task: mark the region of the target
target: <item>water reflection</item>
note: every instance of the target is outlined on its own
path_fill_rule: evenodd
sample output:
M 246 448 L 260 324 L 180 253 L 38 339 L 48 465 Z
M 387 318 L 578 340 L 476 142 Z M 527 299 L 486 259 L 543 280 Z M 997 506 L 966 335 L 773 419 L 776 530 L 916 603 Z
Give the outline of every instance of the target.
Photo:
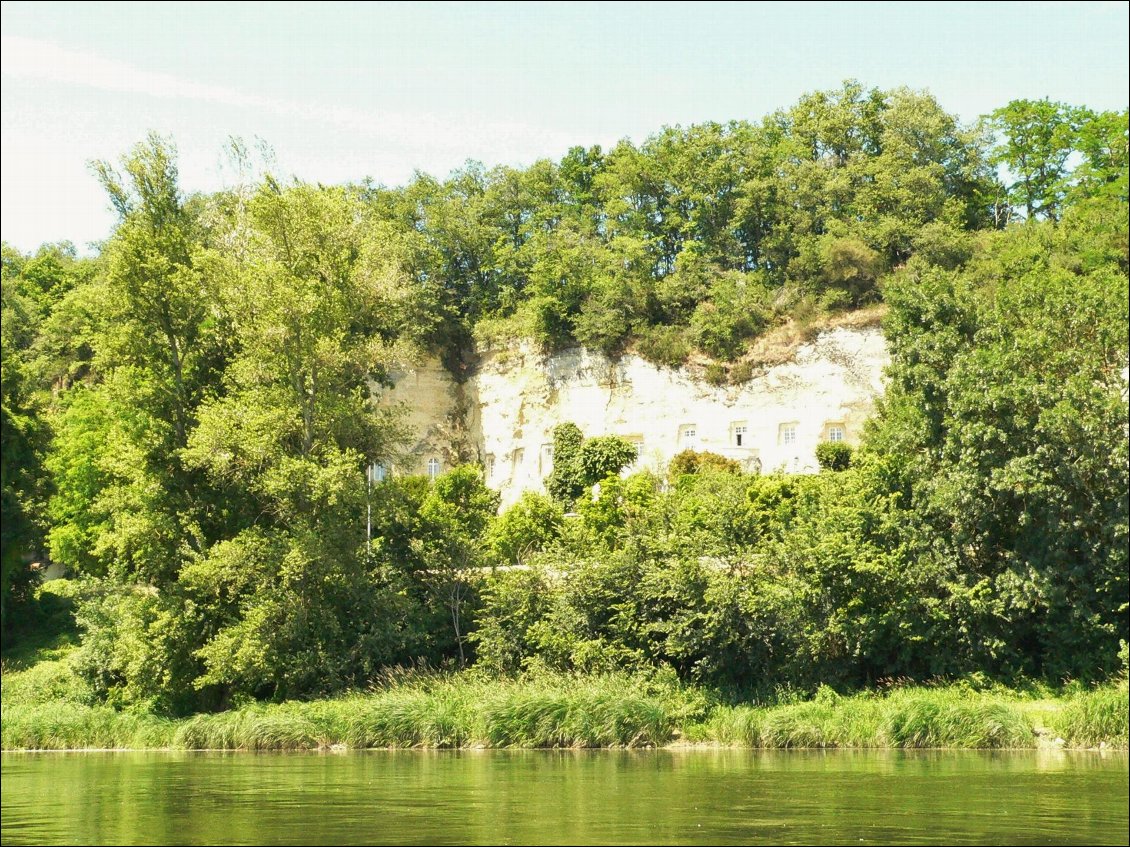
M 413 843 L 426 844 L 485 843 L 949 843 L 1127 843 L 1128 767 L 1126 753 L 1022 752 L 793 751 L 783 752 L 690 749 L 654 751 L 388 751 L 296 754 L 188 753 L 3 754 L 3 843 L 177 843 Z

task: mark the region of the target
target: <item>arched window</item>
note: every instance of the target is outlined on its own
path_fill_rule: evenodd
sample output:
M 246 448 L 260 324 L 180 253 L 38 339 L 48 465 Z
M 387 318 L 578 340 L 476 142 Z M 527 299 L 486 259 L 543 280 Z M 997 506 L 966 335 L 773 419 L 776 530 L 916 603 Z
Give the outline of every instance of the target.
M 433 457 L 427 462 L 427 469 L 429 478 L 433 480 L 440 474 L 441 464 L 438 459 Z

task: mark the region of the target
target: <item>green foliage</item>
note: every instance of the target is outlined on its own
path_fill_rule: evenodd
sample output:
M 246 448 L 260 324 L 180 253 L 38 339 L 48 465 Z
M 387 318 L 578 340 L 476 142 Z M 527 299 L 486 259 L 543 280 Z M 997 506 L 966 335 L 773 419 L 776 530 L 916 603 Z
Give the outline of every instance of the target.
M 73 244 L 44 245 L 32 255 L 24 255 L 4 244 L 2 248 L 0 299 L 2 363 L 0 367 L 0 623 L 5 639 L 22 638 L 35 616 L 34 596 L 37 579 L 28 564 L 45 559 L 44 543 L 49 524 L 47 504 L 51 494 L 50 476 L 46 464 L 52 432 L 49 415 L 52 392 L 62 389 L 85 368 L 91 353 L 82 341 L 83 331 L 67 322 L 73 291 L 88 280 L 95 262 L 76 259 Z
M 631 345 L 648 359 L 672 367 L 684 362 L 692 346 L 721 361 L 736 358 L 751 339 L 791 313 L 796 291 L 810 293 L 832 310 L 873 300 L 880 277 L 915 254 L 919 233 L 928 228 L 960 233 L 992 226 L 991 203 L 998 188 L 989 167 L 985 134 L 964 128 L 927 93 L 901 89 L 881 91 L 848 80 L 839 89 L 808 94 L 792 107 L 759 120 L 665 128 L 637 146 L 623 140 L 610 150 L 575 148 L 559 162 L 538 161 L 523 171 L 470 164 L 443 181 L 422 174 L 403 189 L 372 189 L 367 196 L 378 217 L 412 248 L 412 264 L 438 319 L 431 334 L 457 363 L 457 347 L 473 336 L 493 344 L 516 334 L 531 338 L 544 348 L 582 344 L 615 355 Z
M 580 451 L 584 438 L 580 429 L 574 423 L 566 422 L 555 427 L 553 434 L 553 469 L 545 481 L 547 491 L 553 499 L 568 509 L 584 491 L 584 481 L 580 463 Z
M 673 481 L 686 474 L 695 474 L 707 470 L 739 474 L 742 468 L 737 461 L 709 451 L 696 451 L 688 449 L 676 454 L 668 464 L 668 478 Z
M 923 688 L 907 687 L 842 697 L 824 686 L 809 700 L 785 691 L 765 704 L 720 705 L 707 691 L 676 683 L 668 674 L 561 675 L 538 670 L 508 680 L 471 673 L 455 675 L 397 674 L 370 692 L 321 701 L 244 705 L 224 713 L 199 715 L 175 721 L 144 713 L 64 701 L 12 703 L 5 683 L 2 749 L 156 748 L 198 750 L 308 750 L 342 746 L 355 749 L 413 747 L 634 747 L 662 745 L 677 738 L 752 747 L 789 748 L 1032 748 L 1051 731 L 1060 734 L 1070 746 L 1126 746 L 1126 687 L 1106 687 L 1065 699 L 1028 700 L 1009 693 L 976 693 L 960 686 Z M 1040 715 L 1057 716 L 1051 729 L 1040 724 Z
M 842 471 L 850 467 L 854 450 L 848 445 L 842 442 L 821 442 L 816 446 L 815 455 L 821 469 L 828 471 Z
M 512 674 L 522 670 L 527 660 L 534 656 L 537 650 L 534 640 L 534 627 L 549 611 L 551 576 L 536 562 L 522 569 L 497 571 L 485 582 L 482 591 L 482 608 L 478 617 L 476 630 L 469 637 L 476 644 L 477 668 L 500 674 Z
M 1118 641 L 1126 637 L 1127 557 L 1127 407 L 1125 387 L 1127 292 L 1125 266 L 1081 248 L 1092 220 L 1075 221 L 1072 208 L 1060 227 L 1034 223 L 1002 233 L 962 273 L 914 267 L 887 287 L 888 329 L 894 360 L 882 414 L 870 440 L 871 448 L 891 454 L 896 472 L 883 487 L 910 504 L 910 520 L 898 537 L 915 569 L 935 569 L 937 608 L 931 612 L 939 637 L 955 651 L 941 667 L 1064 676 L 1101 676 L 1116 669 Z
M 819 691 L 816 700 L 734 717 L 730 731 L 771 744 L 1012 745 L 1023 733 L 1013 708 L 990 699 L 948 702 L 919 693 L 860 702 L 850 718 L 836 693 L 887 679 L 1108 679 L 1125 665 L 1128 548 L 1127 357 L 1127 114 L 1017 100 L 967 129 L 923 91 L 869 89 L 851 80 L 759 121 L 666 128 L 638 145 L 573 150 L 521 170 L 470 164 L 441 181 L 422 174 L 401 188 L 317 186 L 267 175 L 211 196 L 183 197 L 172 144 L 154 135 L 113 166 L 94 165 L 120 220 L 95 259 L 79 260 L 69 245 L 48 245 L 31 256 L 3 247 L 3 595 L 5 631 L 32 653 L 54 627 L 26 563 L 49 556 L 73 572 L 81 644 L 12 679 L 13 737 L 66 746 L 76 737 L 255 747 L 316 746 L 329 737 L 388 744 L 653 744 L 671 733 L 671 716 L 647 697 L 623 699 L 599 685 L 572 698 L 563 679 L 473 708 L 474 685 L 436 701 L 427 685 L 393 693 L 352 723 L 326 706 L 260 706 L 180 725 L 113 718 L 104 705 L 173 715 L 361 689 L 394 665 L 478 663 L 503 674 L 528 671 L 664 673 L 758 696 Z M 580 343 L 616 355 L 630 349 L 673 368 L 695 357 L 713 383 L 742 382 L 753 372 L 750 341 L 783 321 L 811 333 L 825 316 L 883 296 L 892 361 L 887 392 L 858 452 L 832 443 L 817 449 L 824 475 L 748 475 L 724 457 L 684 452 L 671 463 L 668 487 L 651 474 L 618 475 L 636 459 L 631 443 L 557 427 L 547 498 L 528 494 L 503 515 L 477 469 L 460 465 L 434 481 L 404 476 L 368 487 L 363 468 L 400 460 L 405 434 L 400 418 L 371 401 L 395 365 L 430 350 L 460 379 L 468 374 L 471 342 L 528 337 L 545 350 Z M 1072 739 L 1116 737 L 1125 717 L 1098 694 L 1064 711 Z M 80 703 L 49 725 L 42 711 L 58 698 Z M 240 143 L 232 145 L 238 172 L 254 171 Z M 58 651 L 75 640 L 60 628 Z
M 601 436 L 585 439 L 577 425 L 565 422 L 554 429 L 554 468 L 546 480 L 546 488 L 551 497 L 568 510 L 588 490 L 596 483 L 617 474 L 636 459 L 635 447 L 629 442 L 617 436 Z
M 996 110 L 989 117 L 989 125 L 999 139 L 989 158 L 993 164 L 1004 165 L 1012 181 L 1007 187 L 1007 197 L 1013 205 L 1023 208 L 1025 219 L 1058 219 L 1062 215 L 1065 201 L 1097 196 L 1105 196 L 1127 202 L 1128 144 L 1128 111 L 1096 113 L 1089 109 L 1045 100 L 1016 100 Z M 1083 162 L 1072 172 L 1070 163 L 1074 155 Z
M 556 502 L 538 493 L 527 491 L 522 494 L 518 501 L 499 516 L 483 538 L 497 564 L 522 566 L 530 556 L 549 548 L 561 535 L 563 517 L 562 510 Z
M 476 585 L 475 572 L 486 564 L 481 539 L 489 534 L 488 529 L 498 509 L 499 495 L 485 486 L 479 468 L 472 466 L 462 466 L 438 477 L 421 506 L 419 517 L 419 535 L 410 542 L 420 561 L 419 578 L 444 608 L 451 622 L 452 633 L 461 667 L 467 660 L 465 649 L 466 633 L 465 606 L 474 600 Z
M 31 304 L 19 294 L 15 281 L 10 275 L 10 264 L 6 255 L 3 266 L 2 305 L 2 365 L 0 369 L 0 513 L 0 626 L 7 635 L 13 623 L 10 617 L 10 605 L 26 606 L 30 599 L 32 576 L 22 559 L 35 548 L 42 532 L 40 516 L 45 485 L 43 463 L 48 431 L 33 398 L 26 372 L 26 352 L 34 332 L 35 319 Z
M 1102 744 L 1125 748 L 1130 730 L 1130 697 L 1125 680 L 1118 684 L 1106 686 L 1082 693 L 1070 699 L 1064 709 L 1055 711 L 1051 729 L 1072 747 L 1093 747 Z
M 660 325 L 649 328 L 638 340 L 637 349 L 641 356 L 654 363 L 673 368 L 683 365 L 691 349 L 687 340 L 685 328 L 675 326 L 664 326 Z
M 616 474 L 636 460 L 636 449 L 631 443 L 617 436 L 598 436 L 585 440 L 580 449 L 577 460 L 582 476 L 583 485 L 589 486 Z
M 825 239 L 820 252 L 822 282 L 824 286 L 844 293 L 852 306 L 860 306 L 867 294 L 873 290 L 882 268 L 880 255 L 858 239 L 853 238 Z

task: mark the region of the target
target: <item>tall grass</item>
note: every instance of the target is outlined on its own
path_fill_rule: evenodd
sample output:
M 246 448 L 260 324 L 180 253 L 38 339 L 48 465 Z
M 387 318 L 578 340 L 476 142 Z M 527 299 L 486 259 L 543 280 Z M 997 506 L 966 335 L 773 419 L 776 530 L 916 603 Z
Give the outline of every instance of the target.
M 1053 714 L 1049 721 L 1051 728 L 1070 746 L 1093 747 L 1104 744 L 1125 749 L 1128 745 L 1128 727 L 1130 723 L 1130 690 L 1124 680 L 1121 684 L 1094 689 L 1071 698 L 1061 710 Z
M 36 750 L 165 748 L 171 746 L 175 721 L 145 713 L 120 712 L 106 706 L 93 706 L 58 701 L 53 703 L 24 705 L 4 705 L 0 722 L 0 739 L 4 750 L 25 749 Z
M 663 745 L 674 737 L 678 715 L 686 711 L 685 698 L 641 690 L 641 680 L 621 675 L 582 677 L 546 675 L 515 681 L 495 680 L 468 675 L 406 677 L 370 693 L 322 701 L 251 705 L 219 714 L 203 714 L 176 721 L 72 703 L 57 702 L 3 705 L 3 748 L 8 749 L 70 749 L 78 747 L 170 747 L 188 749 L 257 750 L 302 750 L 340 745 L 353 748 L 390 747 L 634 747 Z
M 247 750 L 299 750 L 332 747 L 626 747 L 659 746 L 678 739 L 755 747 L 876 747 L 1031 748 L 1052 731 L 1073 746 L 1126 745 L 1128 717 L 1126 683 L 1077 694 L 1065 700 L 1033 699 L 957 686 L 945 688 L 898 688 L 884 694 L 866 692 L 845 698 L 823 688 L 812 701 L 766 706 L 711 706 L 704 691 L 670 682 L 622 675 L 570 676 L 544 673 L 507 681 L 464 672 L 456 675 L 408 675 L 390 679 L 370 692 L 322 701 L 248 705 L 226 712 L 176 720 L 59 700 L 44 702 L 29 693 L 33 676 L 4 687 L 2 742 L 4 749 L 148 748 Z M 59 690 L 68 690 L 70 680 L 57 669 L 40 673 Z
M 852 697 L 820 696 L 812 702 L 762 708 L 743 706 L 718 708 L 699 735 L 722 743 L 765 748 L 813 747 L 990 748 L 1022 748 L 1036 746 L 1036 732 L 1020 707 L 995 695 L 975 694 L 962 689 L 900 688 L 885 696 L 865 694 Z

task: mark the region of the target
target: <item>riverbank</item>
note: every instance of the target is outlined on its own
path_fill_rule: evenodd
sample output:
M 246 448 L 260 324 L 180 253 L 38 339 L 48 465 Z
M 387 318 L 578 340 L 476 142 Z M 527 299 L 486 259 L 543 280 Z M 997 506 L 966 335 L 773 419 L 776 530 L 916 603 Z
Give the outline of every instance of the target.
M 366 693 L 319 701 L 244 705 L 226 712 L 175 719 L 80 701 L 60 659 L 59 666 L 46 663 L 3 675 L 2 746 L 4 750 L 130 749 L 301 750 L 332 748 L 658 747 L 685 743 L 767 748 L 897 748 L 1020 749 L 1051 745 L 1073 748 L 1127 748 L 1128 700 L 1126 683 L 1052 694 L 1041 692 L 979 691 L 965 684 L 936 687 L 908 686 L 841 696 L 824 687 L 808 701 L 738 705 L 724 704 L 711 692 L 667 680 L 620 675 L 590 676 L 536 675 L 515 680 L 495 679 L 473 673 L 405 676 Z

